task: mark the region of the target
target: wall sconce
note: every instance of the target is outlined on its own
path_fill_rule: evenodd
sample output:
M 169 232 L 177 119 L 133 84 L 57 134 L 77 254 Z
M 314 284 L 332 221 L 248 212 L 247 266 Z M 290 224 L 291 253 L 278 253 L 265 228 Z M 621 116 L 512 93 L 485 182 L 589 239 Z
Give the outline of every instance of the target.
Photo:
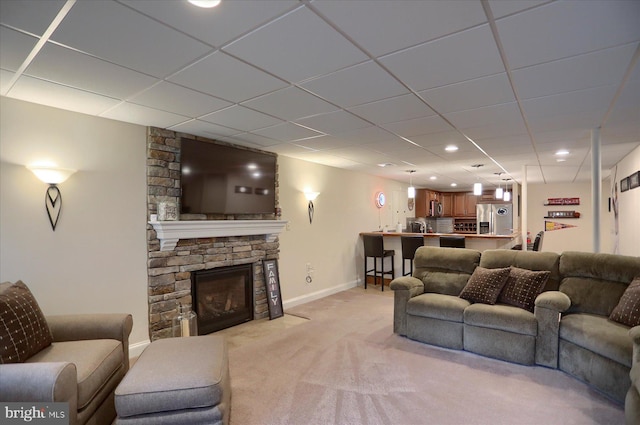
M 308 201 L 308 213 L 310 225 L 312 223 L 314 212 L 314 206 L 313 202 L 319 194 L 319 192 L 314 192 L 309 190 L 305 190 L 304 193 L 305 196 Z
M 49 184 L 49 186 L 45 194 L 45 207 L 53 230 L 54 232 L 61 212 L 62 204 L 61 194 L 57 186 L 59 184 L 67 180 L 77 170 L 66 169 L 49 166 L 39 166 L 27 166 L 27 168 L 33 172 L 42 182 Z

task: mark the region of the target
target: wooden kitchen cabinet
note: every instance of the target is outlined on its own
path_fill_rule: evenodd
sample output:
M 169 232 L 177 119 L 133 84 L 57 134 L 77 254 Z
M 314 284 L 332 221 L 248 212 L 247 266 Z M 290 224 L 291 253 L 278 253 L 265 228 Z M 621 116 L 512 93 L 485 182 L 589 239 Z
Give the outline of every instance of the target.
M 416 189 L 415 208 L 415 217 L 425 217 L 429 216 L 429 204 L 431 200 L 439 200 L 440 193 L 426 189 Z
M 443 209 L 443 217 L 453 217 L 453 193 L 441 193 L 440 196 L 440 201 L 442 205 Z
M 476 217 L 476 211 L 477 197 L 471 193 L 463 192 L 454 193 L 453 211 L 454 217 Z

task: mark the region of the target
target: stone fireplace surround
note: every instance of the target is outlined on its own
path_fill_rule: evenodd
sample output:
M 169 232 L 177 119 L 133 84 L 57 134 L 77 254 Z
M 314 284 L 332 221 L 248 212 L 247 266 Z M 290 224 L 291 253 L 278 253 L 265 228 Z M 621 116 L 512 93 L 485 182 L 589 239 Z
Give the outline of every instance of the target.
M 150 341 L 172 336 L 171 324 L 178 311 L 178 304 L 192 304 L 191 287 L 191 271 L 243 264 L 252 264 L 254 293 L 254 319 L 269 317 L 265 282 L 262 269 L 262 259 L 279 259 L 279 242 L 276 235 L 286 224 L 275 219 L 275 214 L 225 216 L 224 215 L 208 217 L 197 216 L 176 222 L 151 222 L 147 225 L 149 330 Z M 215 140 L 149 127 L 147 133 L 147 218 L 157 213 L 157 204 L 162 201 L 180 203 L 180 141 L 182 137 L 211 142 Z M 278 201 L 278 180 L 276 175 L 276 208 Z M 250 229 L 237 231 L 238 227 Z

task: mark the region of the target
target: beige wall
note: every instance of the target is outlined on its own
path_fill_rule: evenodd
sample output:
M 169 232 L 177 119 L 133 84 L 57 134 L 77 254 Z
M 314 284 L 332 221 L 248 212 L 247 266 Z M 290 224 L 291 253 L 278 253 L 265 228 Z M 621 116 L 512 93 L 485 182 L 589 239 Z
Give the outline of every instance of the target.
M 281 248 L 280 269 L 283 297 L 286 306 L 302 302 L 355 285 L 362 276 L 362 243 L 359 232 L 376 230 L 383 226 L 392 226 L 397 220 L 397 211 L 407 203 L 406 192 L 408 185 L 360 173 L 320 165 L 285 157 L 279 157 L 279 175 L 280 205 L 282 209 L 282 219 L 289 221 L 290 230 L 283 232 L 280 237 Z M 314 202 L 315 212 L 313 223 L 309 223 L 306 200 L 303 191 L 307 188 L 321 193 Z M 379 210 L 374 203 L 375 194 L 383 190 L 389 199 L 388 205 Z M 312 283 L 307 283 L 305 279 L 307 275 L 306 266 L 309 262 L 313 268 Z M 395 199 L 396 210 L 392 207 Z M 399 215 L 404 214 L 404 210 L 400 210 Z
M 146 280 L 146 178 L 145 174 L 146 148 L 144 127 L 79 114 L 1 97 L 0 106 L 0 281 L 23 280 L 32 290 L 45 314 L 105 312 L 126 312 L 134 315 L 134 327 L 131 337 L 132 344 L 148 340 Z M 79 170 L 60 186 L 63 200 L 62 214 L 54 233 L 51 228 L 44 206 L 46 185 L 37 179 L 24 165 L 44 159 L 56 162 L 58 166 Z

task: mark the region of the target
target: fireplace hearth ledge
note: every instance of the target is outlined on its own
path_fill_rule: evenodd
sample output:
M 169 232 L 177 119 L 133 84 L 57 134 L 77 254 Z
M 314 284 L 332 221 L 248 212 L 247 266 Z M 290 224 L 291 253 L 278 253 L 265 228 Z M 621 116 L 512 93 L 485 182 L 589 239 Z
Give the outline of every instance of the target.
M 190 239 L 216 237 L 222 237 L 256 235 L 267 235 L 267 242 L 273 242 L 286 226 L 289 221 L 283 220 L 180 220 L 176 221 L 150 221 L 148 222 L 154 229 L 160 242 L 160 251 L 172 251 L 176 246 L 179 239 Z

